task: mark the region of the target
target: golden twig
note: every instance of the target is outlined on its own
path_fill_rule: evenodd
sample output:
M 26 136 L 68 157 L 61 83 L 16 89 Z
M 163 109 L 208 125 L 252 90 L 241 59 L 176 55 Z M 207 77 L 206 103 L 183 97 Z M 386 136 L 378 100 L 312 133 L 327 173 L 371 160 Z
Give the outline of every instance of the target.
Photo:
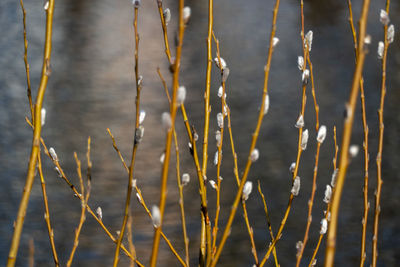
M 34 179 L 38 156 L 40 149 L 41 121 L 41 110 L 49 76 L 51 51 L 51 43 L 53 20 L 54 0 L 49 0 L 49 4 L 46 12 L 47 16 L 46 19 L 46 27 L 44 51 L 41 79 L 37 95 L 34 111 L 34 118 L 33 122 L 34 126 L 33 137 L 29 165 L 23 194 L 21 200 L 16 221 L 8 257 L 7 267 L 13 267 L 15 264 L 22 230 L 26 212 Z
M 277 16 L 280 0 L 277 0 L 274 7 L 272 25 L 270 36 L 267 63 L 265 67 L 264 83 L 263 90 L 261 107 L 259 112 L 257 124 L 254 132 L 252 136 L 252 140 L 245 169 L 237 192 L 235 198 L 228 221 L 223 233 L 221 240 L 214 258 L 209 266 L 214 267 L 218 261 L 223 248 L 231 230 L 231 226 L 233 222 L 242 193 L 243 188 L 248 176 L 252 162 L 251 158 L 251 154 L 255 148 L 260 130 L 264 115 L 265 100 L 267 96 L 268 92 L 268 81 L 273 49 L 273 39 L 275 35 L 276 27 L 276 22 Z
M 169 166 L 171 145 L 172 141 L 172 136 L 173 130 L 175 126 L 175 122 L 178 104 L 176 98 L 177 100 L 177 91 L 179 83 L 179 77 L 181 58 L 182 47 L 184 31 L 183 10 L 184 4 L 184 0 L 179 0 L 179 32 L 178 45 L 176 48 L 176 58 L 173 70 L 173 75 L 172 98 L 170 108 L 171 123 L 171 127 L 167 130 L 165 150 L 165 157 L 162 169 L 161 183 L 160 194 L 159 206 L 160 212 L 160 224 L 155 230 L 153 240 L 153 244 L 151 256 L 150 261 L 150 266 L 154 267 L 156 264 L 158 253 L 159 243 L 163 221 L 165 209 L 167 190 L 167 183 Z
M 185 261 L 187 266 L 189 266 L 189 240 L 187 234 L 185 215 L 184 209 L 183 186 L 181 182 L 180 168 L 180 164 L 179 149 L 177 136 L 176 131 L 177 130 L 173 129 L 173 133 L 174 141 L 176 156 L 176 172 L 177 182 L 179 193 L 179 202 L 181 217 L 182 229 L 185 248 Z M 164 79 L 163 78 L 159 69 L 158 67 L 157 71 L 162 81 L 163 85 L 169 104 L 171 104 L 171 100 L 169 92 L 166 84 Z M 183 103 L 180 104 L 183 105 Z
M 140 95 L 142 83 L 139 77 L 139 64 L 138 59 L 139 39 L 137 23 L 138 21 L 138 10 L 139 6 L 135 4 L 134 9 L 134 20 L 133 27 L 134 25 L 135 43 L 135 50 L 134 54 L 135 58 L 135 68 L 136 98 L 135 102 L 136 106 L 135 135 L 134 142 L 133 146 L 128 178 L 127 192 L 124 211 L 124 215 L 122 225 L 120 231 L 114 256 L 114 260 L 113 267 L 115 267 L 118 265 L 120 249 L 126 226 L 127 223 L 130 206 L 132 190 L 132 184 L 133 174 L 136 156 L 137 148 L 139 143 L 136 137 L 136 131 L 138 131 L 139 125 L 140 101 Z
M 366 35 L 366 28 L 369 4 L 370 0 L 364 0 L 359 24 L 359 28 L 358 51 L 357 50 L 358 58 L 353 78 L 349 101 L 347 105 L 347 109 L 342 138 L 341 153 L 340 157 L 339 170 L 337 181 L 334 192 L 333 193 L 331 205 L 331 219 L 329 223 L 327 238 L 327 242 L 325 258 L 325 266 L 329 267 L 333 266 L 336 243 L 336 235 L 340 200 L 345 180 L 345 177 L 348 165 L 348 149 L 349 149 L 355 110 L 359 87 L 360 80 L 362 76 L 362 72 L 365 58 L 364 39 Z
M 135 257 L 136 257 L 136 253 L 134 244 L 133 243 L 132 234 L 133 236 L 132 227 L 132 214 L 130 210 L 129 212 L 127 226 L 127 234 L 129 249 L 130 253 Z M 134 263 L 133 259 L 130 259 L 130 267 L 134 267 Z
M 334 175 L 337 170 L 337 166 L 336 166 L 338 151 L 339 149 L 337 144 L 336 133 L 336 126 L 334 126 L 333 134 L 334 144 L 334 148 L 335 152 L 333 160 L 333 167 Z M 320 234 L 316 247 L 314 250 L 312 257 L 308 265 L 310 267 L 314 266 L 314 264 L 315 258 L 317 254 L 321 243 L 324 236 L 324 234 Z M 330 210 L 331 206 L 329 201 L 326 206 L 325 217 L 324 217 L 327 221 L 329 218 Z M 335 190 L 334 186 L 333 188 L 333 192 Z M 333 185 L 335 184 L 330 184 Z
M 51 226 L 50 216 L 48 202 L 47 194 L 46 189 L 46 185 L 43 174 L 42 167 L 41 156 L 39 152 L 38 157 L 38 170 L 41 182 L 42 192 L 45 211 L 45 220 L 48 232 L 51 247 L 55 266 L 59 266 L 59 261 L 58 256 L 56 250 L 54 239 L 54 234 L 53 230 Z
M 147 206 L 143 196 L 140 189 L 139 189 L 137 185 L 134 186 L 134 187 L 137 193 L 137 197 L 139 202 L 145 210 L 148 215 L 149 215 L 150 219 L 152 219 L 152 216 L 150 211 Z M 163 237 L 170 249 L 177 258 L 182 264 L 183 261 L 183 266 L 185 266 L 185 263 L 177 253 L 176 251 L 169 240 L 165 235 L 161 229 L 161 236 Z M 123 157 L 119 150 L 114 138 L 114 137 L 110 131 L 109 130 L 109 134 L 113 141 L 113 146 L 116 151 L 118 154 L 122 163 L 124 163 L 125 162 Z M 130 170 L 126 167 L 125 168 L 128 174 Z M 123 165 L 126 166 L 125 164 Z
M 75 253 L 79 243 L 79 237 L 84 223 L 86 219 L 86 208 L 90 194 L 90 182 L 88 179 L 88 189 L 86 195 L 85 194 L 85 188 L 82 176 L 81 169 L 81 162 L 78 158 L 76 152 L 74 152 L 74 157 L 76 162 L 77 168 L 77 172 L 80 184 L 81 191 L 80 195 L 81 195 L 80 201 L 81 199 L 81 213 L 80 220 L 78 226 L 75 230 L 75 235 L 72 249 L 66 266 L 69 267 L 71 266 Z M 88 143 L 88 148 L 90 148 L 90 138 L 89 136 Z M 88 149 L 88 154 L 90 151 L 90 149 Z
M 24 60 L 26 73 L 27 85 L 27 93 L 31 115 L 31 119 L 33 120 L 34 111 L 33 107 L 32 98 L 31 88 L 30 75 L 30 68 L 27 57 L 28 45 L 27 37 L 26 16 L 26 11 L 22 0 L 20 0 L 20 3 L 23 15 L 23 24 L 24 50 Z
M 260 181 L 258 181 L 258 191 L 262 199 L 262 200 L 264 207 L 265 214 L 266 216 L 269 233 L 272 241 L 275 239 L 272 229 L 271 223 L 267 206 L 264 194 L 262 193 L 261 188 Z M 280 266 L 278 260 L 276 252 L 276 247 L 273 248 L 273 253 L 275 264 L 276 267 L 278 267 Z
M 47 147 L 45 144 L 43 139 L 41 137 L 41 143 L 45 153 L 50 159 L 57 168 L 58 173 L 59 171 L 59 176 L 64 180 L 73 192 L 76 197 L 77 197 L 80 201 L 83 196 L 80 194 L 76 188 L 69 180 L 66 176 L 59 162 L 59 161 L 54 160 L 51 156 Z M 87 210 L 97 222 L 109 237 L 114 243 L 117 243 L 117 239 L 115 238 L 104 224 L 101 218 L 100 219 L 88 204 L 86 204 L 86 208 Z M 123 244 L 121 244 L 121 248 L 124 252 L 129 258 L 133 259 L 138 266 L 145 266 L 137 260 L 137 258 L 130 254 L 130 253 Z M 29 121 L 26 117 L 28 123 L 30 122 Z
M 315 157 L 314 172 L 313 179 L 311 196 L 308 202 L 308 213 L 306 229 L 304 235 L 301 248 L 300 248 L 299 252 L 296 256 L 297 260 L 296 262 L 296 266 L 299 267 L 308 239 L 309 230 L 311 225 L 312 219 L 312 211 L 314 200 L 316 188 L 316 183 L 318 168 L 319 159 L 320 147 L 323 141 L 321 142 L 317 139 L 317 149 Z M 307 57 L 307 61 L 310 68 L 310 73 L 312 89 L 312 93 L 314 102 L 314 106 L 316 115 L 316 124 L 315 126 L 317 134 L 319 130 L 319 107 L 317 102 L 316 97 L 314 82 L 314 77 L 313 73 L 312 64 L 309 53 L 308 53 Z
M 382 177 L 382 154 L 383 146 L 384 124 L 384 119 L 383 115 L 386 91 L 386 76 L 387 54 L 389 44 L 388 37 L 388 26 L 384 24 L 384 48 L 382 60 L 382 74 L 381 89 L 380 106 L 378 111 L 379 119 L 379 142 L 378 151 L 376 159 L 377 169 L 377 187 L 375 197 L 374 225 L 373 230 L 372 255 L 372 266 L 376 267 L 377 263 L 378 251 L 378 243 L 379 221 L 379 217 L 381 210 L 380 204 L 381 192 L 383 182 Z M 386 0 L 386 13 L 389 14 L 390 0 Z
M 360 258 L 360 267 L 364 266 L 365 261 L 366 257 L 365 248 L 367 228 L 368 213 L 369 209 L 368 194 L 369 166 L 368 137 L 368 133 L 369 131 L 366 118 L 365 98 L 364 91 L 364 81 L 362 76 L 360 82 L 361 107 L 362 111 L 362 117 L 364 137 L 364 141 L 363 145 L 364 151 L 364 184 L 363 188 L 364 206 L 364 211 L 362 223 L 361 253 Z M 357 38 L 356 31 L 354 26 L 353 19 L 352 5 L 351 0 L 348 0 L 349 16 L 349 23 L 351 28 L 355 50 L 355 57 L 357 63 Z

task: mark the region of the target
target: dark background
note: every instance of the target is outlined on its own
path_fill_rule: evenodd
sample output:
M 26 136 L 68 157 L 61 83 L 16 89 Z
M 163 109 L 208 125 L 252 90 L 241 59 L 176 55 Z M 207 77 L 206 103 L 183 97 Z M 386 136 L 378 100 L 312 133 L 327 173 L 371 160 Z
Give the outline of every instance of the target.
M 112 232 L 120 229 L 126 192 L 127 175 L 114 150 L 105 128 L 111 129 L 124 156 L 129 161 L 134 129 L 134 68 L 133 9 L 130 1 L 98 1 L 58 0 L 55 5 L 52 62 L 52 71 L 44 103 L 48 115 L 42 134 L 47 145 L 55 147 L 67 176 L 77 185 L 73 152 L 77 152 L 85 167 L 86 138 L 91 135 L 93 170 L 92 195 L 89 202 L 93 209 L 100 205 L 103 210 L 103 220 Z M 281 1 L 276 34 L 280 39 L 273 56 L 269 84 L 270 110 L 263 123 L 257 146 L 260 151 L 260 159 L 253 166 L 248 179 L 255 183 L 260 180 L 270 209 L 273 228 L 276 232 L 286 207 L 291 185 L 288 167 L 296 158 L 298 130 L 294 127 L 301 105 L 301 75 L 297 68 L 297 56 L 302 54 L 300 34 L 300 1 Z M 0 4 L 0 169 L 0 266 L 6 262 L 15 219 L 25 180 L 32 133 L 24 118 L 29 114 L 23 54 L 22 13 L 17 0 L 2 0 Z M 239 172 L 243 171 L 260 103 L 274 1 L 215 0 L 214 30 L 220 41 L 221 53 L 231 70 L 227 85 L 227 100 L 232 112 L 232 125 L 239 162 Z M 303 265 L 307 264 L 315 246 L 325 205 L 322 201 L 325 186 L 331 180 L 333 151 L 332 128 L 337 125 L 339 144 L 341 138 L 344 104 L 347 99 L 354 68 L 353 42 L 348 22 L 347 1 L 343 0 L 305 1 L 305 29 L 315 32 L 311 58 L 313 62 L 317 96 L 320 107 L 320 122 L 328 127 L 328 136 L 321 149 L 317 190 L 309 241 L 305 251 Z M 139 148 L 135 171 L 139 186 L 149 207 L 158 203 L 161 168 L 159 158 L 164 149 L 165 135 L 160 125 L 161 113 L 168 109 L 167 101 L 155 69 L 159 66 L 170 87 L 171 81 L 164 49 L 156 1 L 143 1 L 139 17 L 140 46 L 139 51 L 139 69 L 144 78 L 141 107 L 146 111 L 144 139 Z M 383 163 L 383 183 L 378 266 L 394 266 L 400 261 L 399 196 L 399 148 L 400 118 L 398 106 L 400 100 L 399 85 L 400 52 L 398 38 L 389 46 Z M 188 90 L 186 105 L 190 120 L 197 128 L 202 140 L 203 112 L 203 95 L 205 84 L 207 19 L 207 1 L 185 1 L 192 9 L 192 16 L 185 33 L 180 81 Z M 339 220 L 336 266 L 356 265 L 359 261 L 362 217 L 363 156 L 361 149 L 359 155 L 351 162 L 342 199 Z M 302 179 L 302 189 L 295 201 L 281 240 L 276 247 L 281 266 L 292 266 L 295 260 L 296 242 L 303 238 L 306 223 L 307 203 L 310 195 L 316 141 L 314 110 L 311 94 L 309 89 L 305 120 L 310 133 L 309 145 L 302 157 L 299 175 Z M 379 21 L 379 10 L 385 7 L 385 1 L 372 1 L 367 32 L 373 37 L 364 70 L 367 118 L 370 131 L 370 177 L 369 198 L 373 208 L 376 174 L 375 160 L 378 142 L 378 110 L 380 96 L 381 68 L 376 53 L 378 43 L 383 37 L 383 28 Z M 62 264 L 66 263 L 72 246 L 74 230 L 79 221 L 80 204 L 63 181 L 57 177 L 49 160 L 45 157 L 43 162 L 56 245 Z M 39 179 L 35 179 L 17 259 L 17 266 L 27 266 L 29 238 L 34 240 L 36 266 L 52 266 L 53 262 L 43 215 L 44 211 Z M 195 265 L 198 257 L 200 218 L 197 182 L 180 113 L 177 126 L 181 155 L 181 171 L 191 173 L 192 180 L 185 190 L 185 204 L 190 245 L 191 264 Z M 111 266 L 115 246 L 88 214 L 73 266 Z M 28 53 L 34 97 L 40 79 L 45 23 L 44 1 L 26 1 L 29 49 Z M 250 244 L 240 208 L 221 258 L 219 266 L 251 266 L 253 262 Z M 164 230 L 183 258 L 184 252 L 182 239 L 174 163 L 172 159 Z M 149 218 L 134 198 L 132 203 L 134 239 L 139 259 L 146 264 L 151 252 L 153 229 Z M 260 198 L 254 191 L 247 203 L 259 256 L 263 255 L 270 241 Z M 225 134 L 223 169 L 221 225 L 225 225 L 235 193 L 232 158 Z M 211 117 L 208 178 L 215 180 L 216 169 L 212 163 L 216 147 L 213 133 L 217 129 L 216 116 L 220 109 L 218 97 L 219 74 L 213 65 L 211 93 L 212 112 Z M 159 266 L 175 266 L 179 264 L 162 240 L 159 255 Z M 363 136 L 360 106 L 358 102 L 352 142 L 362 148 Z M 172 48 L 177 19 L 177 2 L 164 0 L 164 7 L 171 7 L 172 21 L 168 27 Z M 368 224 L 366 265 L 370 264 L 373 209 L 370 209 Z M 392 0 L 391 18 L 396 28 L 399 24 L 400 4 Z M 359 16 L 362 0 L 353 1 L 355 22 Z M 209 205 L 214 215 L 215 194 L 209 186 Z M 323 263 L 324 243 L 319 250 L 317 267 Z M 128 264 L 127 257 L 121 256 L 121 267 Z

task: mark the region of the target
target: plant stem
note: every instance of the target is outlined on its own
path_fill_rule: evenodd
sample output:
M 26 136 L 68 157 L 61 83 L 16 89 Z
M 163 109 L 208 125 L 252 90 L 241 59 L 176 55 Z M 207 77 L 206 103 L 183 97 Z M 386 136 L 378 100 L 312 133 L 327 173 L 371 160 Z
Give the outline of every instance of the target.
M 273 16 L 272 29 L 270 35 L 268 55 L 267 59 L 267 63 L 265 67 L 264 79 L 264 83 L 261 106 L 259 111 L 257 124 L 254 132 L 252 136 L 252 140 L 245 169 L 237 192 L 235 198 L 234 202 L 232 206 L 228 221 L 223 233 L 221 240 L 214 258 L 212 261 L 210 266 L 212 267 L 216 266 L 223 248 L 231 230 L 231 226 L 233 222 L 237 209 L 239 203 L 241 198 L 243 188 L 248 176 L 252 163 L 250 155 L 255 148 L 260 130 L 261 126 L 264 116 L 264 112 L 265 100 L 267 96 L 268 92 L 268 81 L 273 49 L 273 39 L 275 35 L 276 27 L 276 22 L 277 16 L 280 0 L 277 0 L 274 7 Z
M 41 79 L 37 95 L 36 102 L 34 109 L 34 118 L 33 122 L 34 126 L 33 137 L 29 165 L 24 189 L 19 208 L 12 239 L 7 262 L 7 267 L 13 267 L 15 264 L 19 245 L 24 221 L 27 208 L 34 179 L 38 156 L 40 149 L 41 121 L 41 111 L 44 97 L 50 72 L 51 43 L 53 20 L 54 0 L 49 0 L 49 5 L 47 11 L 45 40 L 43 61 Z
M 378 151 L 376 159 L 377 169 L 377 187 L 375 197 L 374 225 L 373 230 L 372 255 L 372 266 L 377 267 L 378 247 L 379 218 L 381 210 L 380 203 L 382 186 L 383 182 L 382 177 L 382 154 L 383 146 L 384 124 L 384 119 L 383 115 L 386 91 L 386 76 L 387 54 L 389 44 L 388 39 L 388 26 L 384 24 L 384 50 L 382 60 L 382 75 L 381 88 L 380 107 L 378 111 L 379 119 L 379 142 Z M 386 11 L 389 15 L 390 0 L 386 0 Z
M 370 0 L 364 0 L 359 24 L 358 55 L 358 59 L 353 78 L 349 101 L 347 105 L 347 109 L 343 132 L 338 176 L 334 192 L 333 193 L 331 205 L 331 219 L 329 223 L 327 238 L 327 242 L 325 258 L 325 267 L 332 267 L 333 265 L 336 245 L 336 237 L 340 200 L 345 180 L 345 177 L 348 165 L 348 149 L 349 149 L 355 110 L 359 87 L 360 80 L 362 76 L 362 72 L 365 58 L 364 40 L 366 33 L 366 28 L 369 4 Z

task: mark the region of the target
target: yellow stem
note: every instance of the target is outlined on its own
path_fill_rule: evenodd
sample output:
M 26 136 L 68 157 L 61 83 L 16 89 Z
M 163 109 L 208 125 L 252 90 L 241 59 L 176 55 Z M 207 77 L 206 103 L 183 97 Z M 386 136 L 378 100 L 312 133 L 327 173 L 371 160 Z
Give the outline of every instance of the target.
M 41 121 L 41 112 L 44 96 L 46 89 L 50 71 L 51 43 L 53 20 L 54 0 L 49 0 L 49 3 L 47 11 L 45 40 L 43 61 L 41 79 L 37 95 L 36 102 L 34 109 L 34 121 L 33 119 L 34 128 L 32 144 L 28 170 L 23 194 L 21 200 L 16 221 L 8 257 L 7 267 L 13 267 L 15 264 L 21 235 L 26 212 L 34 179 L 38 156 L 40 149 Z

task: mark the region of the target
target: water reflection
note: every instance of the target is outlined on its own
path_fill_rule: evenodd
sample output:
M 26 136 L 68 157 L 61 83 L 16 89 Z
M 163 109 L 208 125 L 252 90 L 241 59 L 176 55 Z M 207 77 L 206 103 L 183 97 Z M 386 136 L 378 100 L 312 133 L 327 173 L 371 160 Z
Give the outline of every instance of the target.
M 111 129 L 125 158 L 130 158 L 133 135 L 134 109 L 133 48 L 132 12 L 130 4 L 125 1 L 98 1 L 92 5 L 84 1 L 60 1 L 56 4 L 52 73 L 45 101 L 48 116 L 43 135 L 48 145 L 55 147 L 68 176 L 76 183 L 75 166 L 72 155 L 76 150 L 84 163 L 86 138 L 90 135 L 93 141 L 93 189 L 90 203 L 93 207 L 102 206 L 105 223 L 113 232 L 120 228 L 127 176 L 112 146 L 105 128 Z M 261 180 L 270 209 L 273 228 L 277 229 L 287 203 L 290 181 L 289 165 L 295 158 L 298 131 L 293 127 L 300 108 L 300 76 L 296 64 L 297 55 L 301 53 L 298 1 L 283 2 L 279 13 L 277 35 L 281 39 L 273 58 L 269 88 L 271 107 L 262 127 L 262 132 L 257 146 L 261 152 L 260 160 L 253 166 L 249 180 Z M 222 54 L 232 71 L 227 83 L 228 101 L 233 117 L 232 124 L 241 173 L 245 161 L 259 105 L 273 3 L 255 1 L 245 6 L 240 0 L 222 0 L 215 3 L 215 32 L 220 41 Z M 23 120 L 28 111 L 25 96 L 21 18 L 18 2 L 7 0 L 0 3 L 1 30 L 7 38 L 0 39 L 0 50 L 7 51 L 1 59 L 0 96 L 1 109 L 0 124 L 4 130 L 0 132 L 1 170 L 0 205 L 0 259 L 6 259 L 12 226 L 19 202 L 30 144 L 31 132 Z M 346 4 L 333 1 L 305 1 L 306 29 L 313 29 L 315 38 L 312 53 L 321 120 L 330 130 L 336 123 L 340 134 L 344 104 L 351 81 L 354 64 L 351 37 L 348 26 Z M 161 113 L 169 108 L 156 70 L 159 65 L 169 85 L 171 80 L 166 63 L 155 1 L 143 1 L 139 20 L 140 42 L 140 71 L 144 78 L 142 108 L 146 110 L 145 135 L 138 152 L 135 174 L 149 207 L 158 202 L 160 171 L 159 158 L 162 152 L 165 136 L 159 125 Z M 385 116 L 385 145 L 383 166 L 385 183 L 383 195 L 380 262 L 381 266 L 393 266 L 398 260 L 398 219 L 397 182 L 399 138 L 398 93 L 398 41 L 390 50 L 388 92 Z M 185 34 L 181 81 L 188 89 L 187 109 L 190 120 L 198 130 L 202 129 L 203 93 L 206 61 L 205 38 L 207 26 L 207 2 L 187 1 L 192 8 L 192 17 Z M 358 156 L 351 164 L 343 198 L 337 265 L 357 264 L 362 206 L 361 192 L 363 158 Z M 57 249 L 64 263 L 72 245 L 72 233 L 78 222 L 80 206 L 64 183 L 57 178 L 49 161 L 45 159 L 44 164 Z M 278 245 L 278 256 L 282 266 L 292 265 L 295 258 L 295 243 L 302 238 L 306 223 L 305 218 L 313 167 L 315 143 L 311 142 L 302 159 L 300 170 L 302 189 L 294 204 L 282 241 Z M 370 129 L 370 156 L 375 158 L 377 145 L 377 111 L 379 94 L 379 62 L 375 56 L 377 42 L 382 35 L 377 12 L 381 7 L 375 1 L 371 7 L 371 20 L 368 31 L 373 39 L 365 71 L 368 121 Z M 36 265 L 52 266 L 50 250 L 42 217 L 43 211 L 40 187 L 36 181 L 28 211 L 18 264 L 26 265 L 28 252 L 28 239 L 33 237 L 36 245 Z M 114 246 L 89 216 L 82 233 L 76 257 L 76 266 L 107 266 L 111 265 Z M 180 122 L 177 127 L 180 144 L 182 172 L 190 172 L 193 181 L 185 188 L 185 200 L 190 241 L 191 263 L 197 262 L 199 223 L 199 204 L 196 180 L 183 126 Z M 330 181 L 333 148 L 331 130 L 321 150 L 318 188 L 309 245 L 303 256 L 308 259 L 315 244 L 324 205 L 322 201 L 324 184 Z M 41 61 L 44 13 L 40 4 L 27 2 L 28 31 L 32 84 L 37 85 Z M 224 266 L 252 266 L 250 243 L 239 211 L 220 263 Z M 179 252 L 183 256 L 175 173 L 171 169 L 165 231 Z M 146 214 L 137 202 L 133 200 L 134 226 L 134 241 L 140 259 L 146 262 L 149 257 L 153 231 Z M 221 221 L 225 225 L 235 188 L 229 144 L 225 138 L 222 176 L 224 176 Z M 260 255 L 269 242 L 259 198 L 254 194 L 248 201 L 249 214 L 255 233 L 255 240 Z M 211 134 L 217 130 L 216 115 L 220 106 L 216 95 L 220 76 L 213 71 L 212 92 Z M 314 141 L 314 112 L 309 92 L 305 123 Z M 178 264 L 162 241 L 159 266 Z M 362 146 L 362 127 L 360 117 L 357 113 L 353 142 Z M 392 23 L 399 25 L 399 4 L 393 3 Z M 210 213 L 214 214 L 215 195 L 210 187 Z M 216 171 L 210 159 L 208 177 L 215 180 Z M 375 166 L 371 160 L 371 193 L 374 187 Z M 210 156 L 215 153 L 215 140 L 210 136 Z M 167 2 L 174 16 L 178 13 L 175 3 Z M 173 34 L 177 21 L 172 20 L 169 27 Z M 359 12 L 360 1 L 354 1 L 355 13 Z M 121 266 L 129 262 L 123 256 Z

